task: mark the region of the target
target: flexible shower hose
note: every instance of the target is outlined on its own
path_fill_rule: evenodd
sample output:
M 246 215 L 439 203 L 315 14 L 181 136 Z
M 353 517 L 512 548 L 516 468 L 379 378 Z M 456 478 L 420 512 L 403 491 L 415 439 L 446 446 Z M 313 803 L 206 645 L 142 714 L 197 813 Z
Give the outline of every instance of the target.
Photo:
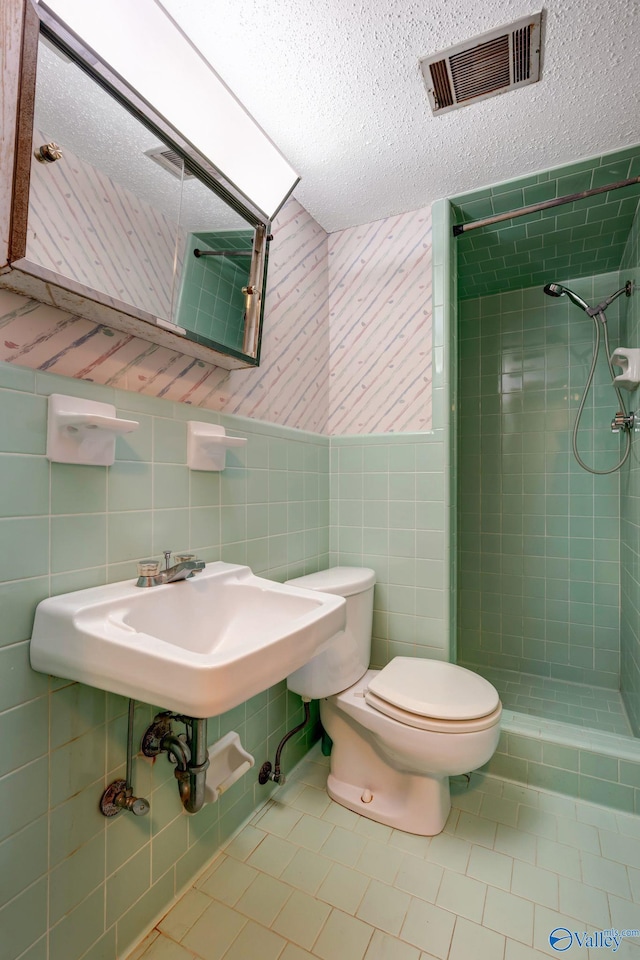
M 597 470 L 587 465 L 578 454 L 577 441 L 580 422 L 589 391 L 591 387 L 599 354 L 601 339 L 600 326 L 603 325 L 606 356 L 613 387 L 618 399 L 621 411 L 626 415 L 626 408 L 619 389 L 614 382 L 615 374 L 611 361 L 609 344 L 607 320 L 603 310 L 596 315 L 592 316 L 595 327 L 595 341 L 591 366 L 579 406 L 574 425 L 572 439 L 573 454 L 581 467 L 590 473 L 596 475 L 607 475 L 615 472 L 621 468 L 629 457 L 631 446 L 631 430 L 626 430 L 626 448 L 621 460 L 614 466 L 606 470 Z

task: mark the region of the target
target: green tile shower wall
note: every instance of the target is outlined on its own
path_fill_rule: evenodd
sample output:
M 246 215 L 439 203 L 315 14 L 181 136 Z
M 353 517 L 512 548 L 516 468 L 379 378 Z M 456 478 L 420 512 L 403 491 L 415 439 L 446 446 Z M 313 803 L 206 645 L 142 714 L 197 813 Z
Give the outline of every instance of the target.
M 248 280 L 250 258 L 238 260 L 222 257 L 195 258 L 192 251 L 200 246 L 210 250 L 252 250 L 253 231 L 219 231 L 189 234 L 177 314 L 177 323 L 200 335 L 241 351 L 243 344 L 244 327 L 239 321 L 243 314 L 244 298 L 242 291 Z
M 635 185 L 475 230 L 461 236 L 456 242 L 460 268 L 459 297 L 470 298 L 543 284 L 556 277 L 586 277 L 618 269 L 638 202 L 640 185 Z M 493 186 L 453 199 L 455 222 L 462 223 L 640 176 L 640 148 L 635 147 Z
M 329 439 L 241 418 L 223 417 L 182 405 L 3 364 L 0 368 L 0 543 L 0 728 L 4 747 L 0 761 L 0 938 L 3 960 L 24 956 L 54 960 L 113 960 L 127 949 L 265 796 L 253 773 L 245 776 L 217 802 L 191 818 L 182 813 L 170 764 L 139 759 L 135 768 L 135 789 L 152 802 L 147 819 L 123 815 L 108 823 L 97 811 L 103 787 L 123 774 L 126 744 L 126 700 L 91 688 L 45 677 L 29 668 L 28 645 L 35 605 L 46 596 L 134 576 L 134 560 L 166 548 L 193 549 L 204 559 L 248 563 L 257 572 L 279 580 L 326 566 L 329 552 Z M 115 403 L 120 416 L 140 420 L 138 432 L 118 440 L 116 464 L 109 468 L 49 464 L 45 456 L 47 393 L 67 393 Z M 234 728 L 259 765 L 274 749 L 285 731 L 301 719 L 301 704 L 281 683 L 210 723 L 210 741 Z M 248 446 L 228 458 L 229 467 L 222 474 L 190 472 L 186 465 L 186 420 L 194 418 L 223 422 L 232 433 L 248 436 Z M 137 742 L 154 711 L 140 703 L 135 714 Z M 308 739 L 287 745 L 287 765 L 308 750 Z
M 567 300 L 545 297 L 540 286 L 460 303 L 459 450 L 459 660 L 469 665 L 498 667 L 618 689 L 619 677 L 619 473 L 595 477 L 579 468 L 571 453 L 571 429 L 592 356 L 593 322 Z M 617 405 L 603 357 L 583 417 L 578 443 L 582 458 L 600 470 L 617 462 L 621 446 L 608 427 Z M 566 282 L 588 301 L 598 301 L 619 287 L 618 273 Z M 608 311 L 612 347 L 620 343 L 617 302 Z
M 631 456 L 621 479 L 621 691 L 634 732 L 640 737 L 640 490 L 640 455 L 638 449 L 639 436 L 636 431 Z M 621 305 L 625 342 L 626 347 L 640 348 L 640 298 L 637 292 L 640 288 L 640 215 L 636 214 L 622 261 L 619 281 L 620 285 L 628 280 L 634 281 L 636 291 L 630 299 L 624 298 Z M 632 405 L 637 407 L 637 392 Z

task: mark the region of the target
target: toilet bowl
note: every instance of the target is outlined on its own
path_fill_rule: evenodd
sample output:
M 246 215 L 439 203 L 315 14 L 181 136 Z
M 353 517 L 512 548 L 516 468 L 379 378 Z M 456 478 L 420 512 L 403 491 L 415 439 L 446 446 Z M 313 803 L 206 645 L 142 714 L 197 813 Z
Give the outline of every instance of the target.
M 297 585 L 343 595 L 347 601 L 346 629 L 332 638 L 319 655 L 287 679 L 288 688 L 305 697 L 320 699 L 320 718 L 333 743 L 327 791 L 334 800 L 365 817 L 410 833 L 431 836 L 442 831 L 450 809 L 449 777 L 474 770 L 488 761 L 497 748 L 502 707 L 496 689 L 480 676 L 455 664 L 422 658 L 397 657 L 381 670 L 368 670 L 375 575 L 369 569 L 337 567 L 288 582 Z

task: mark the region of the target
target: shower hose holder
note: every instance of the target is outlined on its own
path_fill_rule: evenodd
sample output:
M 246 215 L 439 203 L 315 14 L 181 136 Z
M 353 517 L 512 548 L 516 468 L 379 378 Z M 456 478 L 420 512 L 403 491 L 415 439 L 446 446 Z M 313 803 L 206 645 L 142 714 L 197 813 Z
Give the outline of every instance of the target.
M 618 411 L 615 415 L 611 422 L 611 429 L 613 433 L 626 432 L 630 432 L 634 429 L 636 418 L 634 412 L 630 411 L 628 415 L 623 411 Z

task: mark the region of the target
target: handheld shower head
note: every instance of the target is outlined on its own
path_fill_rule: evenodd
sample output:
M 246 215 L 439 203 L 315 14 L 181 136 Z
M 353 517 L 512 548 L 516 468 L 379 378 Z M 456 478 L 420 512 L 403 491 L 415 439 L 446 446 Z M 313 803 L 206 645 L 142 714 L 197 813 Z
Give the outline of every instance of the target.
M 544 287 L 544 293 L 550 296 L 557 297 L 565 295 L 574 303 L 587 313 L 589 313 L 590 309 L 589 305 L 578 295 L 571 290 L 555 282 L 551 282 Z

